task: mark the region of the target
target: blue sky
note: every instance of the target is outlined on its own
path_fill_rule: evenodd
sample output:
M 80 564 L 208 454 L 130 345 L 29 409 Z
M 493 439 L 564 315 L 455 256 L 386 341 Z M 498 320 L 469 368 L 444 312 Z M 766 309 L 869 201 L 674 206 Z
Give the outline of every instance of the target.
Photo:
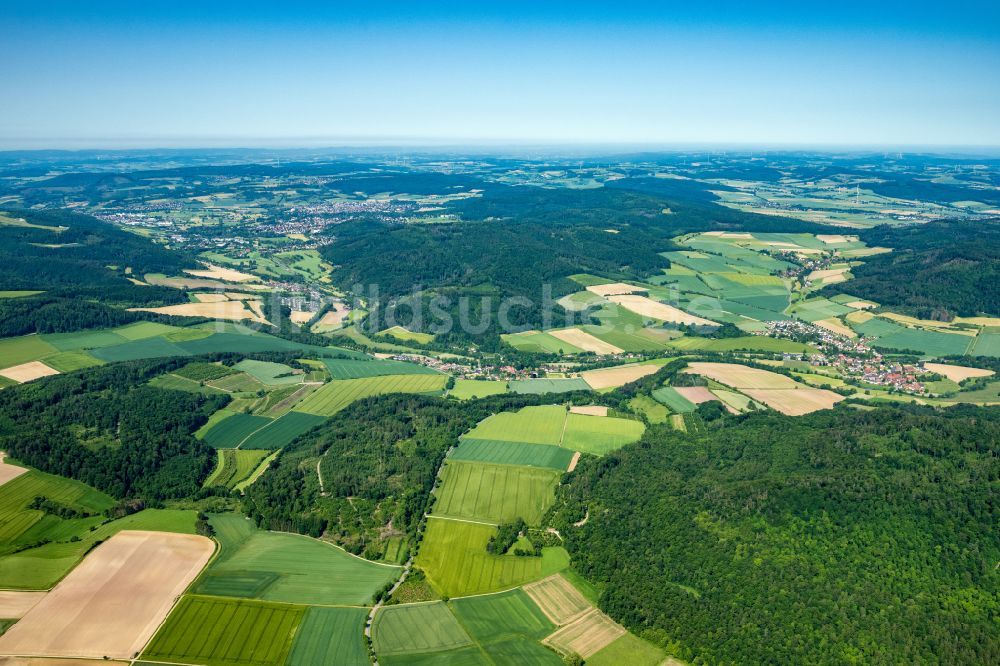
M 818 145 L 1000 146 L 1000 7 L 995 3 L 804 3 L 650 3 L 604 2 L 406 3 L 104 2 L 0 2 L 4 38 L 0 42 L 0 145 L 17 146 L 404 143 L 548 143 Z

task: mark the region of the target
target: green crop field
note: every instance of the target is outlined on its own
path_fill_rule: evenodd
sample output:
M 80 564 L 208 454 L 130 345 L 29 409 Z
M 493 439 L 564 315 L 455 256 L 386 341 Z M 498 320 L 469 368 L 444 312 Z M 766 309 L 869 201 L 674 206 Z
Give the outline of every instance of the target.
M 643 414 L 651 424 L 658 424 L 666 422 L 670 412 L 665 406 L 645 395 L 639 395 L 629 401 L 629 407 L 634 411 Z
M 509 383 L 509 387 L 512 392 L 522 394 L 532 394 L 561 393 L 581 390 L 586 391 L 591 390 L 590 386 L 581 378 L 558 379 L 541 378 L 537 379 L 514 380 Z
M 177 390 L 195 393 L 214 394 L 220 394 L 224 392 L 208 384 L 203 385 L 199 382 L 170 373 L 170 374 L 161 375 L 150 380 L 150 385 L 163 389 L 170 390 Z
M 226 599 L 198 596 L 184 596 L 142 654 L 146 660 L 197 664 L 208 666 L 232 666 L 237 663 L 250 666 L 282 666 L 288 656 L 294 635 L 305 613 L 304 607 L 255 601 Z
M 232 367 L 236 370 L 245 372 L 264 384 L 270 386 L 301 383 L 304 375 L 300 370 L 296 375 L 294 369 L 284 364 L 248 359 L 244 359 Z
M 816 349 L 808 344 L 796 342 L 791 340 L 772 338 L 764 336 L 747 336 L 745 337 L 717 339 L 696 337 L 685 337 L 674 340 L 669 343 L 671 347 L 685 351 L 704 351 L 719 352 L 743 350 L 788 353 L 816 353 Z
M 235 514 L 213 515 L 211 521 L 223 550 L 198 581 L 195 590 L 200 594 L 261 599 L 291 603 L 335 605 L 361 605 L 370 603 L 374 592 L 400 575 L 401 568 L 373 563 L 350 555 L 338 547 L 301 535 L 257 530 L 250 522 Z
M 584 350 L 560 339 L 543 332 L 534 331 L 530 332 L 501 335 L 502 340 L 519 351 L 539 353 L 562 353 L 567 354 L 580 353 Z
M 203 439 L 206 443 L 215 448 L 234 448 L 240 445 L 250 435 L 271 423 L 272 419 L 264 417 L 246 414 L 234 414 L 216 424 L 204 434 Z
M 253 433 L 242 442 L 241 448 L 278 449 L 286 446 L 299 436 L 325 421 L 327 417 L 314 415 L 296 411 L 290 411 L 269 424 Z
M 443 594 L 454 597 L 498 591 L 515 587 L 544 577 L 568 567 L 570 557 L 563 548 L 544 548 L 542 557 L 520 557 L 513 555 L 496 556 L 486 553 L 486 544 L 497 529 L 489 525 L 432 517 L 428 519 L 423 541 L 416 562 L 425 572 L 433 587 Z
M 539 640 L 551 633 L 556 628 L 534 602 L 523 590 L 516 589 L 507 592 L 484 596 L 455 599 L 450 602 L 453 612 L 475 640 L 481 644 L 493 643 L 513 638 L 524 637 Z
M 819 298 L 797 303 L 791 307 L 791 313 L 797 318 L 812 322 L 817 320 L 840 316 L 852 312 L 853 308 L 848 307 L 825 298 Z
M 370 666 L 368 650 L 363 634 L 368 611 L 362 608 L 309 607 L 298 629 L 286 666 L 325 666 L 329 664 L 348 666 Z
M 232 488 L 251 475 L 258 466 L 262 460 L 270 455 L 271 451 L 263 450 L 231 449 L 219 449 L 216 451 L 218 458 L 216 468 L 204 482 L 203 487 L 220 486 Z
M 45 334 L 41 336 L 45 341 L 62 351 L 69 351 L 107 347 L 127 343 L 128 339 L 108 329 L 96 329 L 77 332 Z
M 277 450 L 272 452 L 266 452 L 270 454 L 263 459 L 251 473 L 243 479 L 236 483 L 232 488 L 233 490 L 241 493 L 248 487 L 254 483 L 266 472 L 270 465 L 277 457 L 280 451 Z
M 482 440 L 463 438 L 450 455 L 449 460 L 479 462 L 509 465 L 519 465 L 552 469 L 563 471 L 567 469 L 573 455 L 572 451 L 558 446 L 498 440 Z
M 0 487 L 0 552 L 8 552 L 18 545 L 34 543 L 43 539 L 54 539 L 72 535 L 79 529 L 88 529 L 92 525 L 102 521 L 97 515 L 114 505 L 110 497 L 82 483 L 30 469 Z M 85 513 L 95 514 L 96 519 L 83 519 L 65 520 L 51 514 L 28 508 L 34 498 L 44 496 L 51 500 Z
M 680 394 L 673 387 L 662 387 L 652 391 L 653 398 L 665 405 L 673 411 L 682 414 L 694 411 L 696 405 Z
M 507 383 L 502 381 L 485 381 L 462 379 L 455 379 L 455 386 L 447 392 L 449 396 L 460 400 L 486 397 L 487 396 L 501 394 L 507 392 Z
M 441 374 L 411 374 L 409 375 L 395 375 L 357 379 L 332 381 L 310 395 L 297 406 L 296 411 L 329 417 L 357 400 L 371 396 L 392 393 L 430 393 L 443 390 L 448 378 Z
M 187 356 L 191 353 L 176 344 L 161 337 L 155 337 L 132 341 L 118 345 L 94 349 L 92 355 L 104 361 L 111 362 L 152 358 L 180 356 Z
M 503 412 L 489 417 L 481 422 L 466 436 L 471 439 L 500 440 L 558 445 L 561 441 L 567 410 L 561 405 L 524 407 L 519 412 Z
M 28 362 L 42 359 L 56 353 L 57 349 L 52 345 L 46 342 L 39 335 L 28 335 L 19 337 L 0 339 L 0 369 L 18 365 Z
M 567 419 L 562 444 L 566 448 L 600 456 L 639 439 L 645 430 L 643 423 L 635 420 L 576 414 L 569 413 Z
M 559 666 L 565 663 L 561 657 L 553 651 L 546 648 L 538 642 L 524 638 L 517 637 L 485 645 L 483 649 L 492 661 L 497 664 L 515 664 L 519 666 Z
M 333 379 L 351 379 L 382 376 L 416 374 L 439 375 L 437 371 L 419 364 L 392 360 L 371 360 L 341 359 L 323 359 L 323 363 L 329 371 Z
M 210 380 L 208 383 L 212 386 L 228 393 L 240 393 L 255 392 L 268 389 L 267 387 L 249 374 L 245 373 L 233 373 L 217 379 Z
M 626 633 L 596 653 L 587 658 L 587 666 L 620 666 L 624 664 L 631 666 L 657 666 L 663 663 L 666 656 L 662 650 L 630 633 Z
M 657 351 L 667 349 L 666 341 L 669 337 L 664 329 L 660 329 L 664 335 L 659 339 L 650 334 L 651 329 L 640 328 L 632 329 L 632 332 L 609 325 L 596 326 L 588 325 L 580 328 L 584 331 L 603 341 L 616 346 L 627 352 L 650 351 Z
M 67 352 L 61 352 L 45 359 L 45 364 L 59 371 L 64 373 L 97 366 L 103 363 L 85 352 L 75 351 L 69 351 Z
M 430 334 L 410 331 L 403 327 L 398 325 L 382 331 L 376 335 L 388 335 L 400 340 L 409 341 L 425 344 L 433 341 L 434 336 Z
M 971 352 L 972 355 L 981 356 L 985 356 L 1000 357 L 1000 334 L 994 333 L 989 333 L 981 332 L 977 337 Z
M 423 653 L 449 650 L 474 645 L 472 640 L 444 602 L 433 602 L 383 607 L 376 616 L 372 628 L 372 638 L 377 656 L 412 653 Z
M 436 491 L 437 501 L 434 507 L 434 515 L 466 518 L 496 523 L 510 522 L 522 517 L 529 525 L 537 524 L 543 514 L 553 502 L 555 488 L 561 476 L 560 472 L 529 467 L 466 462 L 449 462 L 442 471 L 442 484 Z

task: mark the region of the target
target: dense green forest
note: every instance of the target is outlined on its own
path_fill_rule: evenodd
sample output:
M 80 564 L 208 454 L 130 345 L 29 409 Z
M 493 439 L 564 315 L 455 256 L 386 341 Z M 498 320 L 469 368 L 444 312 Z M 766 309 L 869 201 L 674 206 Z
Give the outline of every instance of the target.
M 461 434 L 492 413 L 541 402 L 540 396 L 503 395 L 462 403 L 437 398 L 405 395 L 393 395 L 359 400 L 286 448 L 268 471 L 248 490 L 243 510 L 263 528 L 303 532 L 317 537 L 323 533 L 352 552 L 374 558 L 381 556 L 387 538 L 397 535 L 413 539 L 429 502 L 436 475 L 446 453 Z M 318 459 L 325 487 L 321 493 L 316 472 Z
M 322 248 L 324 258 L 337 267 L 332 278 L 345 290 L 361 285 L 370 298 L 370 285 L 377 285 L 379 300 L 372 303 L 372 329 L 385 328 L 387 307 L 394 321 L 415 329 L 441 333 L 432 326 L 440 320 L 429 307 L 430 297 L 441 296 L 448 300 L 440 308 L 457 322 L 460 316 L 459 299 L 469 299 L 468 319 L 474 324 L 486 322 L 481 333 L 457 330 L 438 338 L 447 342 L 475 342 L 485 349 L 498 349 L 500 330 L 497 325 L 498 308 L 504 298 L 522 297 L 528 300 L 506 311 L 512 325 L 523 329 L 543 327 L 546 308 L 559 323 L 573 323 L 572 316 L 557 305 L 543 306 L 543 286 L 547 285 L 554 300 L 581 287 L 566 277 L 576 273 L 592 273 L 620 279 L 641 279 L 668 267 L 670 262 L 658 253 L 672 249 L 671 237 L 690 230 L 727 229 L 824 232 L 826 227 L 788 219 L 742 213 L 718 206 L 702 184 L 661 193 L 633 191 L 622 186 L 591 189 L 553 189 L 488 185 L 482 196 L 448 204 L 462 221 L 438 225 L 406 225 L 371 222 L 352 222 L 335 226 L 336 242 Z M 664 179 L 635 179 L 621 182 L 638 187 L 649 181 L 675 182 Z M 413 321 L 414 302 L 419 302 L 423 318 Z
M 791 418 L 768 413 L 727 420 L 698 434 L 684 434 L 663 426 L 650 428 L 640 442 L 600 459 L 585 459 L 560 491 L 559 523 L 576 568 L 603 588 L 599 606 L 622 623 L 691 663 L 997 663 L 1000 659 L 1000 579 L 995 568 L 1000 558 L 997 443 L 1000 439 L 1000 408 L 958 407 L 943 411 L 913 406 L 864 411 L 845 408 Z M 587 513 L 590 517 L 581 528 L 569 526 Z
M 80 480 L 117 498 L 138 497 L 157 499 L 189 496 L 196 492 L 216 461 L 214 451 L 191 434 L 207 421 L 209 415 L 226 404 L 230 397 L 159 389 L 144 384 L 148 379 L 186 363 L 188 359 L 167 361 L 136 361 L 111 365 L 77 373 L 51 377 L 0 391 L 0 449 L 40 470 Z
M 876 301 L 883 305 L 910 312 L 924 318 L 949 320 L 956 316 L 973 316 L 980 313 L 1000 314 L 1000 221 L 986 222 L 942 221 L 903 227 L 880 226 L 860 233 L 860 238 L 870 246 L 892 247 L 894 252 L 866 258 L 864 264 L 851 269 L 855 279 L 827 287 L 825 294 L 847 293 Z
M 187 299 L 182 292 L 164 287 L 138 286 L 127 280 L 128 271 L 138 276 L 148 272 L 177 274 L 181 269 L 196 267 L 196 263 L 185 253 L 167 249 L 146 239 L 89 216 L 62 210 L 0 210 L 0 217 L 9 220 L 24 220 L 25 225 L 0 221 L 0 283 L 5 289 L 30 290 L 47 290 L 49 296 L 58 297 L 99 299 L 103 304 L 120 305 L 151 305 L 183 302 Z

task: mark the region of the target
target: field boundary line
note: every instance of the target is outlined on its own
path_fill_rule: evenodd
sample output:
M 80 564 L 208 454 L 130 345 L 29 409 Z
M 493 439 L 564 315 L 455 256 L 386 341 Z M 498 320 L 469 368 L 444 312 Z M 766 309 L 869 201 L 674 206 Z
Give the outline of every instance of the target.
M 463 518 L 444 515 L 429 514 L 425 514 L 426 519 L 435 518 L 440 520 L 444 520 L 456 522 L 462 522 L 474 524 L 485 525 L 493 527 L 498 527 L 498 523 L 493 523 Z
M 275 530 L 267 530 L 268 532 L 278 534 L 285 534 L 312 540 L 338 550 L 349 556 L 364 562 L 380 566 L 396 569 L 402 569 L 403 565 L 388 564 L 374 561 L 352 554 L 342 547 L 320 539 L 307 535 L 291 532 Z

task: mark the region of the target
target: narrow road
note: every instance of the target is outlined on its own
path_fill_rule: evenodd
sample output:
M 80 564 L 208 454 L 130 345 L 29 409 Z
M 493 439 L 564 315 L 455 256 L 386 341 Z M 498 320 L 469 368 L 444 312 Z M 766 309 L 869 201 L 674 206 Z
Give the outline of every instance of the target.
M 372 627 L 375 616 L 383 604 L 383 600 L 390 598 L 405 580 L 410 572 L 413 561 L 412 554 L 404 565 L 403 571 L 400 577 L 388 592 L 373 606 L 368 615 L 364 631 L 365 635 L 371 645 L 372 631 Z M 372 654 L 373 666 L 378 666 L 377 656 L 374 655 L 374 649 L 372 646 Z
M 326 494 L 320 466 L 322 461 L 322 455 L 316 465 L 316 470 L 320 487 L 320 493 L 325 496 Z

